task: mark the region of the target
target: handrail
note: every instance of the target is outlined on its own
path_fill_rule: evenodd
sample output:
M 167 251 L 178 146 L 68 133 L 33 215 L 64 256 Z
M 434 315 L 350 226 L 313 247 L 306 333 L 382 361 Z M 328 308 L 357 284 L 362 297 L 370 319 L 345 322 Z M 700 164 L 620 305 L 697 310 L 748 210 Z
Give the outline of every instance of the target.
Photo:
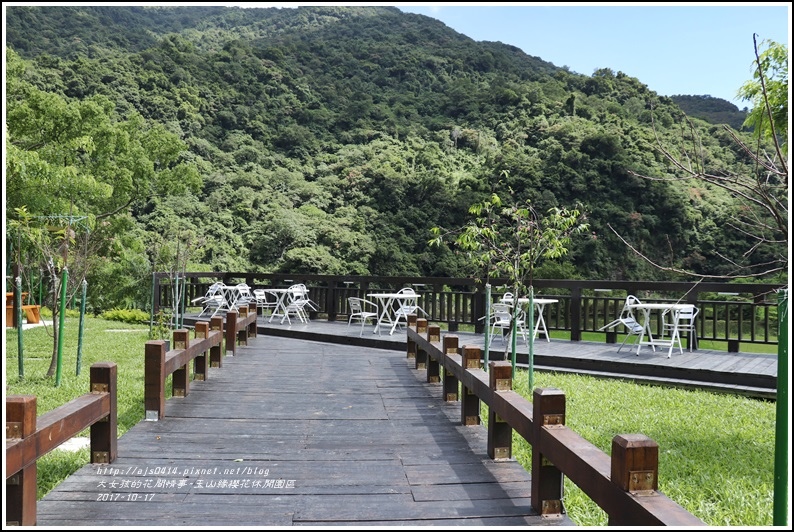
M 772 296 L 782 286 L 771 284 L 734 284 L 709 282 L 608 281 L 539 279 L 532 282 L 536 292 L 557 299 L 559 303 L 547 305 L 545 311 L 548 331 L 566 331 L 573 341 L 581 341 L 583 333 L 604 335 L 605 341 L 611 343 L 615 341 L 614 331 L 599 331 L 600 327 L 612 320 L 620 311 L 626 295 L 633 294 L 648 302 L 668 302 L 681 300 L 699 307 L 701 311 L 697 319 L 697 339 L 728 342 L 728 352 L 738 352 L 742 343 L 777 345 L 776 298 Z M 310 296 L 321 308 L 311 316 L 324 315 L 329 321 L 348 318 L 347 297 L 364 297 L 370 291 L 414 286 L 422 298 L 422 306 L 432 322 L 445 323 L 450 332 L 456 332 L 461 325 L 472 326 L 478 334 L 483 332 L 485 308 L 485 292 L 483 284 L 472 278 L 337 276 L 310 274 L 271 274 L 224 272 L 187 272 L 185 297 L 188 301 L 205 293 L 210 283 L 220 279 L 230 285 L 242 280 L 254 288 L 278 286 L 301 282 L 309 288 Z M 160 272 L 153 275 L 158 285 L 154 295 L 154 312 L 158 311 L 161 305 L 170 304 L 171 292 L 168 288 L 168 273 Z M 493 287 L 507 284 L 505 279 L 491 279 Z M 499 296 L 494 288 L 494 299 Z
M 226 356 L 235 356 L 237 344 L 246 345 L 249 336 L 256 337 L 256 304 L 252 302 L 235 310 L 227 312 L 225 317 L 216 315 L 208 322 L 197 322 L 194 327 L 196 341 L 191 342 L 188 329 L 174 330 L 173 335 L 173 349 L 166 351 L 164 340 L 153 340 L 145 343 L 144 379 L 145 384 L 144 397 L 145 420 L 156 421 L 165 417 L 165 386 L 166 378 L 172 375 L 172 397 L 186 397 L 189 393 L 190 374 L 188 364 L 194 362 L 193 376 L 195 380 L 208 380 L 210 367 L 222 367 L 221 346 L 225 339 Z
M 90 367 L 90 392 L 36 418 L 37 406 L 36 395 L 15 395 L 6 397 L 6 525 L 23 526 L 32 526 L 36 524 L 37 478 L 37 460 L 90 426 L 90 463 L 110 464 L 117 458 L 117 365 L 111 362 L 99 362 Z
M 488 454 L 491 459 L 509 459 L 512 454 L 512 431 L 516 431 L 532 446 L 531 487 L 531 505 L 541 515 L 555 515 L 563 513 L 563 475 L 568 477 L 608 514 L 608 524 L 618 526 L 705 526 L 704 522 L 658 491 L 658 446 L 653 440 L 641 434 L 617 435 L 612 441 L 612 458 L 565 425 L 565 397 L 562 391 L 551 388 L 534 390 L 532 403 L 512 390 L 512 364 L 507 361 L 490 361 L 487 373 L 481 366 L 482 353 L 480 347 L 458 346 L 458 336 L 446 335 L 442 341 L 439 325 L 429 325 L 427 320 L 411 315 L 408 321 L 407 340 L 407 357 L 415 359 L 415 369 L 426 369 L 428 382 L 441 382 L 443 401 L 461 401 L 461 423 L 465 425 L 480 425 L 480 400 L 488 406 Z

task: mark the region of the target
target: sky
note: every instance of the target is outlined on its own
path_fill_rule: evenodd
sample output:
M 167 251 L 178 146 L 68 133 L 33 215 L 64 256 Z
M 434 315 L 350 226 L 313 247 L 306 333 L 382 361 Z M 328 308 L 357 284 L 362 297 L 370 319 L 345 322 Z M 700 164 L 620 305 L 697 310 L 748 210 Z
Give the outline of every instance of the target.
M 600 68 L 608 68 L 636 78 L 659 95 L 708 95 L 730 101 L 741 109 L 751 104 L 736 97 L 736 93 L 745 82 L 752 79 L 754 54 L 753 34 L 757 34 L 758 44 L 765 38 L 789 46 L 791 30 L 791 3 L 774 2 L 717 4 L 675 2 L 651 4 L 533 3 L 499 3 L 477 4 L 416 2 L 392 4 L 404 11 L 436 18 L 452 29 L 477 41 L 497 41 L 518 47 L 525 53 L 580 74 L 591 75 Z

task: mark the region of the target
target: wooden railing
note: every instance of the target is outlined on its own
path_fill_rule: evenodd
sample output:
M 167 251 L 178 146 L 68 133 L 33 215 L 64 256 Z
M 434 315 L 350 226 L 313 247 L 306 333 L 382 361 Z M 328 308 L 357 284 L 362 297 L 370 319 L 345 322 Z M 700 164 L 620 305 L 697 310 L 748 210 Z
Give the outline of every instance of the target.
M 15 395 L 6 397 L 6 525 L 31 526 L 36 525 L 37 479 L 37 460 L 90 426 L 90 463 L 110 464 L 117 458 L 117 365 L 110 362 L 94 363 L 90 369 L 90 392 L 36 418 L 37 404 L 35 395 Z
M 627 294 L 634 294 L 644 302 L 669 302 L 678 300 L 696 305 L 700 310 L 696 323 L 699 340 L 727 341 L 727 351 L 738 352 L 741 343 L 777 345 L 777 310 L 776 291 L 784 286 L 767 284 L 747 284 L 559 280 L 538 280 L 533 281 L 535 291 L 545 297 L 557 299 L 558 303 L 546 306 L 546 321 L 549 331 L 565 331 L 573 342 L 581 340 L 583 333 L 603 335 L 605 341 L 613 341 L 611 335 L 598 329 L 619 315 Z M 450 332 L 456 332 L 461 325 L 472 326 L 476 332 L 482 332 L 485 309 L 485 287 L 473 278 L 457 278 L 344 276 L 202 272 L 183 273 L 185 284 L 184 302 L 202 296 L 213 281 L 221 280 L 227 284 L 245 282 L 253 288 L 284 287 L 294 283 L 304 283 L 309 289 L 310 297 L 321 308 L 310 317 L 324 316 L 329 321 L 346 320 L 348 315 L 347 298 L 351 296 L 364 297 L 371 292 L 396 289 L 412 285 L 421 296 L 421 304 L 433 323 L 444 323 Z M 171 306 L 171 283 L 175 282 L 165 272 L 154 275 L 157 284 L 154 296 L 154 314 L 163 306 Z M 497 300 L 506 283 L 504 279 L 493 279 L 492 302 Z M 661 322 L 653 321 L 653 328 L 661 327 Z
M 653 440 L 641 434 L 618 435 L 613 439 L 611 457 L 566 426 L 565 396 L 562 391 L 550 388 L 534 390 L 532 403 L 512 390 L 512 364 L 507 361 L 490 361 L 487 373 L 481 366 L 482 353 L 480 347 L 458 346 L 458 336 L 448 335 L 441 338 L 440 327 L 413 315 L 409 319 L 407 357 L 415 359 L 415 369 L 426 370 L 428 382 L 441 384 L 441 398 L 445 401 L 460 401 L 462 425 L 480 425 L 480 401 L 488 406 L 487 451 L 490 459 L 507 459 L 512 457 L 512 431 L 517 432 L 532 448 L 531 481 L 531 505 L 541 515 L 555 515 L 563 513 L 563 480 L 565 475 L 608 514 L 608 524 L 614 526 L 707 526 L 658 490 L 658 446 Z
M 144 377 L 145 386 L 144 395 L 145 417 L 146 421 L 156 421 L 165 417 L 166 389 L 166 378 L 172 375 L 172 397 L 186 397 L 189 393 L 189 384 L 192 376 L 188 366 L 192 360 L 194 365 L 193 376 L 194 380 L 207 380 L 209 376 L 209 367 L 222 367 L 221 346 L 225 338 L 225 347 L 226 355 L 235 355 L 237 345 L 246 345 L 248 338 L 256 336 L 256 304 L 252 303 L 245 307 L 241 307 L 236 311 L 229 311 L 225 317 L 215 316 L 208 322 L 197 322 L 194 327 L 194 340 L 190 341 L 189 330 L 183 329 L 174 331 L 172 350 L 166 351 L 164 340 L 147 341 L 145 346 Z

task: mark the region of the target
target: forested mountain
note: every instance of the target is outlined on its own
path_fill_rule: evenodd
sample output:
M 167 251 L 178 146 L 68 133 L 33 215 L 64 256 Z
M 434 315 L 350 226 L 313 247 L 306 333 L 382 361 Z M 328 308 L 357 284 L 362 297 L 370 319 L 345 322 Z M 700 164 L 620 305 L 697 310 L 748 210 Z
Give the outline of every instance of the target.
M 737 106 L 730 102 L 720 98 L 712 97 L 708 95 L 674 95 L 669 97 L 689 116 L 701 119 L 713 124 L 726 124 L 737 130 L 742 130 L 744 122 L 747 116 L 746 110 L 740 110 Z
M 468 207 L 493 192 L 531 200 L 537 210 L 583 205 L 592 233 L 571 243 L 568 257 L 542 265 L 537 275 L 609 279 L 661 279 L 668 275 L 637 257 L 608 226 L 657 263 L 711 273 L 728 271 L 723 256 L 736 256 L 749 247 L 745 237 L 729 230 L 735 207 L 726 195 L 699 182 L 667 182 L 677 172 L 658 149 L 660 140 L 677 154 L 691 148 L 691 139 L 680 137 L 683 113 L 672 99 L 659 96 L 639 80 L 604 67 L 589 77 L 573 73 L 501 43 L 477 42 L 430 18 L 389 7 L 302 7 L 298 8 L 7 6 L 7 219 L 19 219 L 22 205 L 36 216 L 85 214 L 95 246 L 90 286 L 103 294 L 96 307 L 147 300 L 142 287 L 153 269 L 169 268 L 166 250 L 188 250 L 187 269 L 342 274 L 462 276 L 475 274 L 469 261 L 453 249 L 428 247 L 431 227 L 458 228 L 468 221 Z M 753 162 L 722 127 L 694 119 L 710 171 L 750 171 Z

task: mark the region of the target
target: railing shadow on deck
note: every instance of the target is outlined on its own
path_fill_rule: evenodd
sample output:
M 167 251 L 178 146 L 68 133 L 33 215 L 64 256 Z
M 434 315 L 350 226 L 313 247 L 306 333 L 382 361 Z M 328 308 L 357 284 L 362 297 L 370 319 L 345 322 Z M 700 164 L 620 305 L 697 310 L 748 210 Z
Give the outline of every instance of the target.
M 481 366 L 482 351 L 479 347 L 459 346 L 457 335 L 445 335 L 442 341 L 439 326 L 429 325 L 427 320 L 411 315 L 409 319 L 407 357 L 415 359 L 415 368 L 427 371 L 427 383 L 440 382 L 443 401 L 461 401 L 461 424 L 466 425 L 480 425 L 480 401 L 488 406 L 488 454 L 491 459 L 509 459 L 512 454 L 512 431 L 516 431 L 532 447 L 531 484 L 531 504 L 540 515 L 550 515 L 563 513 L 563 480 L 565 475 L 607 513 L 609 526 L 707 526 L 704 522 L 658 491 L 658 444 L 642 434 L 617 435 L 613 440 L 611 458 L 598 448 L 565 426 L 565 396 L 562 391 L 550 388 L 534 390 L 532 403 L 512 390 L 512 364 L 507 361 L 490 361 L 487 373 Z

